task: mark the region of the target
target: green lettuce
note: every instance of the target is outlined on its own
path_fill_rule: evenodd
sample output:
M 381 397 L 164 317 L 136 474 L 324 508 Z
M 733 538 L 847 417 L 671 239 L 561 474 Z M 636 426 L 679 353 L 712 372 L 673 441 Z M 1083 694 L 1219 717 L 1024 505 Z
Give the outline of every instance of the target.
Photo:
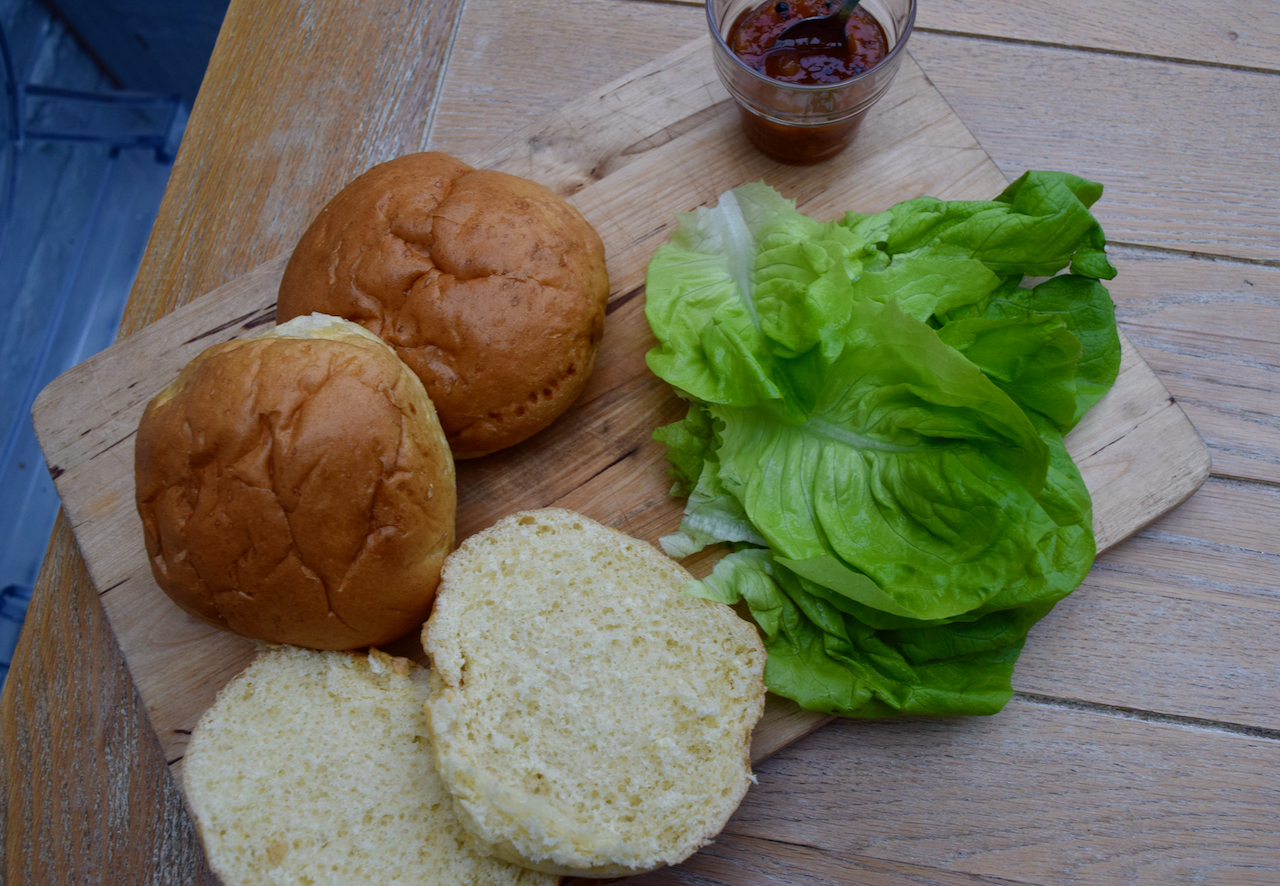
M 716 543 L 734 548 L 691 592 L 728 603 L 744 601 L 766 638 L 768 687 L 808 708 L 854 717 L 909 713 L 993 713 L 1011 696 L 1011 672 L 1031 626 L 1081 582 L 1095 557 L 1090 498 L 1062 438 L 1115 382 L 1120 348 L 1110 296 L 1100 281 L 1116 274 L 1105 255 L 1105 236 L 1089 210 L 1102 188 L 1066 173 L 1030 172 L 992 201 L 909 200 L 880 213 L 819 224 L 761 182 L 727 192 L 715 206 L 682 216 L 672 240 L 655 252 L 646 277 L 646 314 L 658 343 L 647 355 L 648 366 L 690 402 L 687 418 L 654 432 L 667 445 L 674 493 L 688 498 L 679 530 L 661 541 L 669 554 L 682 558 Z

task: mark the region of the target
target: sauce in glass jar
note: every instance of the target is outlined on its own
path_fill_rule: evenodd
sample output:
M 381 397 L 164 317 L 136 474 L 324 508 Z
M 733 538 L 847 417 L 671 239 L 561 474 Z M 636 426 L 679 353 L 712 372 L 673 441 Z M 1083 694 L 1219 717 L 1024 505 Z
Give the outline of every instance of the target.
M 804 46 L 784 47 L 775 46 L 779 34 L 787 27 L 805 18 L 831 14 L 837 5 L 830 0 L 771 0 L 743 13 L 733 25 L 728 42 L 730 48 L 743 62 L 757 71 L 778 81 L 802 85 L 818 85 L 833 84 L 864 73 L 884 58 L 891 48 L 884 30 L 874 17 L 861 7 L 855 9 L 849 19 L 845 32 L 848 37 L 848 53 L 831 53 L 824 49 Z
M 862 121 L 862 114 L 839 116 L 823 112 L 832 99 L 820 87 L 842 88 L 841 84 L 862 77 L 890 54 L 892 47 L 884 29 L 870 13 L 858 6 L 847 23 L 848 52 L 834 54 L 827 49 L 811 46 L 775 46 L 781 31 L 804 18 L 832 14 L 838 4 L 829 0 L 769 0 L 742 13 L 735 20 L 726 43 L 730 51 L 748 67 L 778 83 L 780 88 L 819 89 L 816 94 L 792 100 L 809 102 L 816 110 L 820 122 L 805 124 L 774 119 L 739 103 L 743 127 L 751 142 L 765 154 L 781 162 L 804 164 L 820 162 L 841 153 Z

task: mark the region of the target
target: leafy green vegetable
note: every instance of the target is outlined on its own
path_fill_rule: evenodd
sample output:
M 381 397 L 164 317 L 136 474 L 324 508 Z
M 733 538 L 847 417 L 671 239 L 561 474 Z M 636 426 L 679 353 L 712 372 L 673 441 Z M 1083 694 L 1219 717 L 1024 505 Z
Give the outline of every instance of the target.
M 769 688 L 810 708 L 857 717 L 904 713 L 992 713 L 1008 700 L 1012 670 L 1030 627 L 1082 581 L 1094 558 L 1090 499 L 1062 438 L 1115 381 L 1120 349 L 1110 297 L 1098 278 L 1112 278 L 1102 231 L 1088 210 L 1102 188 L 1065 173 L 1030 172 L 992 201 L 909 200 L 878 214 L 817 223 L 762 183 L 723 194 L 717 206 L 682 216 L 672 242 L 658 249 L 648 268 L 646 313 L 659 344 L 648 354 L 649 367 L 691 402 L 687 418 L 654 433 L 667 445 L 676 494 L 689 497 L 679 531 L 662 542 L 678 558 L 720 542 L 736 548 L 691 592 L 732 603 L 744 600 L 767 638 Z M 1032 287 L 1022 285 L 1028 276 L 1049 278 Z

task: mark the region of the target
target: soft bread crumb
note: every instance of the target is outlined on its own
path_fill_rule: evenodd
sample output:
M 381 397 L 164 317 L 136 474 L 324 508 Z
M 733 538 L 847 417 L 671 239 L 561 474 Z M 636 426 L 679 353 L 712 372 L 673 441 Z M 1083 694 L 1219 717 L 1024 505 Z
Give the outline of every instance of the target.
M 192 734 L 184 764 L 184 783 L 212 868 L 226 886 L 293 884 L 456 886 L 549 886 L 558 880 L 484 855 L 471 848 L 432 763 L 423 712 L 426 673 L 406 660 L 375 651 L 368 656 L 285 647 L 267 649 L 221 692 Z
M 763 709 L 764 651 L 755 630 L 726 606 L 683 594 L 691 575 L 655 548 L 567 510 L 548 509 L 514 515 L 466 541 L 446 562 L 436 607 L 423 635 L 432 664 L 428 713 L 437 763 L 465 827 L 502 857 L 551 872 L 589 876 L 622 876 L 681 861 L 719 832 L 751 783 L 749 736 Z

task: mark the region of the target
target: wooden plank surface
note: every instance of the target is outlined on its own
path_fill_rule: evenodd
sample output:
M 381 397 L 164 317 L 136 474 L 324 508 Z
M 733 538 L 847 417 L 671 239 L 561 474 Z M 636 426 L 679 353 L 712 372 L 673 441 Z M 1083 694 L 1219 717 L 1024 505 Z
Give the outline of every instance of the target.
M 1074 0 L 1070 3 L 1036 0 L 994 6 L 983 0 L 950 0 L 946 4 L 921 3 L 917 23 L 922 31 L 990 37 L 1042 47 L 1085 48 L 1125 56 L 1143 55 L 1165 61 L 1174 60 L 1275 71 L 1276 50 L 1280 43 L 1280 9 L 1266 0 L 1216 0 L 1211 6 L 1182 0 L 1130 0 L 1122 4 L 1098 0 Z
M 753 151 L 740 131 L 735 110 L 715 75 L 706 37 L 665 56 L 470 159 L 477 164 L 528 176 L 570 197 L 602 234 L 612 284 L 609 318 L 595 373 L 574 408 L 526 446 L 458 465 L 460 539 L 516 510 L 572 502 L 589 516 L 651 542 L 676 529 L 682 503 L 670 497 L 661 446 L 650 439 L 651 431 L 680 417 L 684 407 L 669 387 L 648 373 L 642 358 L 654 341 L 643 318 L 642 277 L 653 250 L 668 237 L 677 213 L 712 202 L 725 189 L 764 177 L 811 215 L 830 219 L 852 208 L 867 212 L 922 193 L 957 199 L 995 196 L 1004 186 L 1002 177 L 911 59 L 864 125 L 858 142 L 837 160 L 818 168 L 781 167 Z M 168 759 L 177 763 L 197 717 L 252 654 L 253 644 L 202 625 L 173 607 L 151 579 L 133 499 L 132 438 L 143 407 L 195 354 L 217 341 L 255 334 L 271 324 L 282 255 L 69 371 L 42 393 L 33 412 L 36 429 L 82 551 Z M 1074 429 L 1067 442 L 1093 494 L 1095 536 L 1104 551 L 1189 497 L 1208 474 L 1208 455 L 1197 433 L 1137 352 L 1126 343 L 1116 388 Z M 753 756 L 762 759 L 826 721 L 775 702 L 757 730 Z M 416 638 L 408 638 L 399 650 L 422 660 Z M 951 149 L 928 163 L 940 143 Z
M 1280 216 L 1280 177 L 1273 173 L 1249 174 L 1254 162 L 1247 157 L 1280 157 L 1280 133 L 1275 124 L 1278 95 L 1274 73 L 1194 65 L 1172 66 L 1155 59 L 1059 51 L 1048 65 L 1037 47 L 924 33 L 912 46 L 936 59 L 929 72 L 960 115 L 985 120 L 974 132 L 1005 172 L 1041 167 L 1069 151 L 1077 173 L 1108 183 L 1107 204 L 1098 217 L 1111 238 L 1169 249 L 1275 262 L 1280 259 L 1280 243 L 1274 236 L 1275 219 Z M 1227 141 L 1233 146 L 1229 160 L 1220 153 Z
M 1191 500 L 1119 548 L 1101 556 L 1081 587 L 1033 630 L 1013 683 L 1019 691 L 1128 709 L 1141 699 L 1144 708 L 1200 722 L 1213 722 L 1280 735 L 1280 714 L 1273 695 L 1280 659 L 1280 602 L 1276 594 L 1280 563 L 1276 516 L 1280 511 L 1280 491 L 1272 486 L 1212 478 Z
M 851 842 L 866 823 L 847 814 L 853 793 L 823 789 L 860 764 L 832 765 L 827 736 L 862 734 L 859 724 L 833 724 L 764 763 L 750 802 L 769 805 L 783 788 L 771 775 L 787 765 L 787 790 L 813 798 L 790 809 L 828 844 L 806 843 L 794 830 L 759 837 L 728 833 L 685 865 L 659 875 L 664 883 L 1173 883 L 1272 883 L 1278 874 L 1276 816 L 1251 806 L 1234 789 L 1243 780 L 1276 794 L 1274 711 L 1280 709 L 1275 596 L 1280 579 L 1275 402 L 1280 383 L 1273 331 L 1280 327 L 1276 261 L 1246 246 L 1223 256 L 1201 218 L 1229 222 L 1238 208 L 1280 242 L 1280 218 L 1257 218 L 1253 199 L 1276 184 L 1275 152 L 1218 125 L 1219 110 L 1181 91 L 1186 82 L 1206 83 L 1247 108 L 1268 107 L 1280 83 L 1275 3 L 1229 0 L 1210 9 L 1176 0 L 1140 0 L 1109 10 L 1128 25 L 1107 27 L 1088 0 L 999 0 L 981 4 L 959 1 L 923 6 L 912 53 L 1001 168 L 1015 171 L 1027 156 L 1054 168 L 1100 170 L 1099 178 L 1187 228 L 1188 244 L 1172 248 L 1135 227 L 1125 243 L 1111 235 L 1122 274 L 1112 286 L 1123 328 L 1205 433 L 1217 475 L 1185 505 L 1104 556 L 1086 584 L 1043 622 L 1016 678 L 1017 689 L 1065 700 L 1062 717 L 1077 717 L 1076 704 L 1147 717 L 1121 733 L 1086 719 L 1071 742 L 1129 762 L 1163 758 L 1168 728 L 1196 748 L 1206 727 L 1246 730 L 1225 764 L 1214 741 L 1195 763 L 1202 781 L 1130 779 L 1094 817 L 1081 812 L 1067 832 L 1090 850 L 1077 860 L 1062 848 L 1008 879 L 991 847 L 1022 827 L 1028 810 L 1062 816 L 1071 783 L 1080 779 L 1078 747 L 1034 744 L 1043 722 L 1024 741 L 1045 771 L 1026 791 L 981 792 L 966 809 L 964 840 L 945 836 L 969 866 L 935 855 L 902 862 L 859 851 Z M 623 0 L 467 0 L 458 28 L 452 17 L 462 4 L 310 4 L 309 52 L 296 34 L 272 30 L 294 11 L 291 1 L 235 2 L 186 138 L 189 149 L 179 162 L 126 318 L 126 334 L 285 249 L 324 194 L 378 157 L 384 141 L 467 153 L 663 53 L 660 30 L 701 27 L 695 5 Z M 57 530 L 0 709 L 0 820 L 9 882 L 212 882 L 66 524 Z M 1175 107 L 1196 151 L 1098 152 L 1106 133 L 1083 102 L 1065 97 L 1083 60 L 1158 62 L 1140 95 L 1121 79 L 1089 81 L 1096 101 L 1132 117 L 1124 132 L 1164 132 L 1166 108 Z M 1160 787 L 1165 867 L 1124 868 L 1126 857 L 1153 857 L 1137 814 L 1157 798 L 1143 784 Z M 368 20 L 406 9 L 419 19 L 443 13 L 433 42 L 409 26 L 397 48 Z M 970 756 L 973 783 L 1018 757 L 1010 742 L 988 742 Z M 911 788 L 926 814 L 933 767 L 908 767 L 875 800 Z M 970 75 L 971 58 L 997 58 L 992 42 L 1020 50 L 1003 78 Z M 423 78 L 446 83 L 416 110 L 388 119 L 377 108 L 423 88 Z M 1187 181 L 1221 180 L 1232 169 L 1238 186 L 1204 190 L 1194 214 L 1179 200 Z M 1011 126 L 1013 102 L 1063 114 L 1056 133 L 1044 119 Z M 1156 659 L 1137 671 L 1112 663 L 1113 655 L 1129 651 Z M 382 123 L 376 140 L 351 140 L 364 115 Z M 353 76 L 342 84 L 344 115 L 335 111 L 334 65 Z M 512 41 L 510 9 L 538 41 Z M 898 821 L 917 838 L 937 821 Z M 1029 716 L 1019 701 L 993 723 Z M 389 54 L 404 60 L 398 76 L 378 61 Z M 1037 790 L 1047 798 L 1040 808 L 1019 799 Z M 553 25 L 567 19 L 572 26 L 561 43 Z M 272 175 L 304 181 L 295 191 Z M 588 53 L 588 66 L 564 63 Z M 1109 840 L 1088 842 L 1093 827 Z
M 1120 247 L 1111 251 L 1121 273 L 1111 286 L 1122 325 L 1195 424 L 1211 450 L 1215 473 L 1227 477 L 1280 484 L 1280 279 L 1280 266 L 1171 254 L 1148 249 Z
M 1280 766 L 1280 742 L 1262 742 L 1246 732 L 1167 723 L 1125 713 L 1040 699 L 1018 699 L 998 718 L 921 719 L 894 726 L 836 721 L 774 758 L 716 843 L 680 867 L 627 881 L 638 886 L 684 883 L 748 883 L 759 886 L 805 883 L 904 884 L 991 884 L 1204 883 L 1255 886 L 1274 884 L 1276 847 L 1275 772 Z M 840 808 L 840 817 L 815 818 L 807 811 L 814 807 Z
M 918 5 L 916 33 L 942 33 L 999 40 L 1060 49 L 1085 49 L 1121 55 L 1154 57 L 1164 61 L 1186 61 L 1275 72 L 1276 50 L 1280 43 L 1280 10 L 1267 0 L 1219 0 L 1210 7 L 1181 0 L 1132 0 L 1122 5 L 1096 0 L 1073 0 L 1069 3 L 1039 0 L 993 4 L 987 0 L 952 0 L 946 3 L 927 3 Z M 701 16 L 702 0 L 671 0 L 697 10 Z

